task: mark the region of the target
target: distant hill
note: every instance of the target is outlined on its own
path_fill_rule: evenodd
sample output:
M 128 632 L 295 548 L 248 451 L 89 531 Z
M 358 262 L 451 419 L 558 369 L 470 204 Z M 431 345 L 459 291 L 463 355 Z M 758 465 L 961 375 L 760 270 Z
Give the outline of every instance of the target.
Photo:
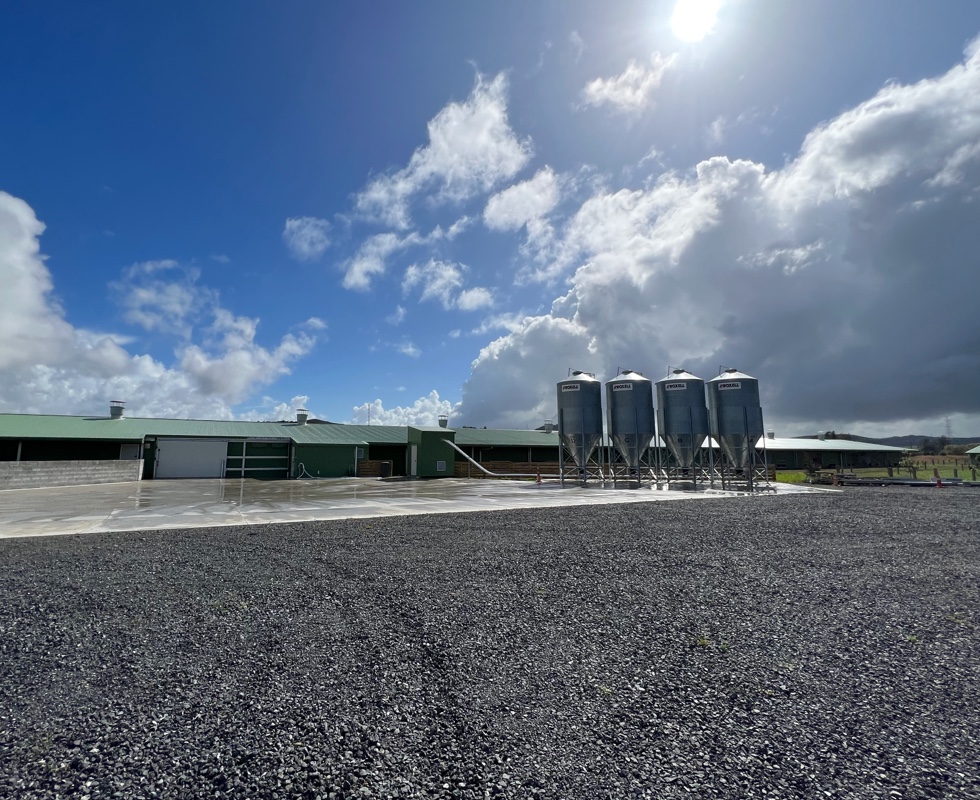
M 933 440 L 939 437 L 929 437 L 922 435 L 907 435 L 905 436 L 897 436 L 878 439 L 872 439 L 855 436 L 851 437 L 856 440 L 883 444 L 900 447 L 916 447 L 921 443 L 923 439 L 929 439 Z M 975 445 L 980 444 L 980 436 L 974 436 L 972 437 L 949 437 L 948 443 L 954 445 Z

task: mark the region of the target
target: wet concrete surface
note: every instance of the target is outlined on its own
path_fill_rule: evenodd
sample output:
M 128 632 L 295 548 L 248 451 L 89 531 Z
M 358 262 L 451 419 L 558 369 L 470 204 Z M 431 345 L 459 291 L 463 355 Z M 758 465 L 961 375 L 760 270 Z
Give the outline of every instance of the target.
M 257 481 L 253 479 L 144 481 L 114 484 L 0 491 L 0 538 L 28 536 L 201 527 L 528 508 L 667 501 L 681 499 L 721 499 L 737 493 L 712 490 L 659 489 L 649 485 L 631 489 L 546 482 L 539 484 L 528 481 L 447 479 L 427 481 L 383 481 L 376 479 L 345 478 L 307 481 Z M 777 494 L 819 491 L 808 487 L 776 485 Z

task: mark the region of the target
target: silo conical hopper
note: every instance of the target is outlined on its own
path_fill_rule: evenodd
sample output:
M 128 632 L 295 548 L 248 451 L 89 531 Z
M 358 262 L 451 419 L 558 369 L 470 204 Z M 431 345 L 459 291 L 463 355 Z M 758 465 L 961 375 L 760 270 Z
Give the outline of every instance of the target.
M 601 384 L 592 374 L 574 370 L 571 377 L 557 383 L 558 418 L 560 439 L 564 447 L 571 456 L 579 470 L 584 472 L 602 437 Z
M 759 391 L 758 380 L 735 369 L 728 369 L 707 383 L 709 419 L 712 434 L 734 470 L 744 470 L 755 463 L 755 452 L 757 443 L 764 433 L 764 428 Z
M 641 374 L 630 370 L 623 370 L 620 375 L 606 383 L 606 403 L 608 419 L 608 432 L 614 446 L 625 464 L 636 475 L 655 433 L 655 419 L 652 382 Z
M 675 369 L 669 376 L 656 382 L 658 429 L 677 467 L 683 470 L 691 470 L 703 444 L 709 433 L 708 415 L 705 403 L 705 381 L 683 369 Z

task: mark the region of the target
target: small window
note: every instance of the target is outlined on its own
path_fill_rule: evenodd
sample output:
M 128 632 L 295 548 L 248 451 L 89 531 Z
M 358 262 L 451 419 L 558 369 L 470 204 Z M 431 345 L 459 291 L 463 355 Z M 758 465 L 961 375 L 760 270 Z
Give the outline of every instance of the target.
M 364 448 L 358 446 L 355 450 L 355 459 L 364 459 L 365 457 Z
M 436 470 L 440 472 L 446 471 L 446 461 L 442 460 L 436 462 Z

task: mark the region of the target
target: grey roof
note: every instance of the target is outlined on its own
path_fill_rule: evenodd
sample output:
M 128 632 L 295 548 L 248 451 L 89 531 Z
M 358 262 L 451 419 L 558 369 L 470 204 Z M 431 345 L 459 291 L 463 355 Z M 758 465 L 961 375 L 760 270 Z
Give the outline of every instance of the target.
M 844 439 L 826 439 L 782 438 L 768 439 L 764 437 L 758 441 L 757 449 L 777 450 L 851 452 L 903 452 L 903 448 L 879 444 L 869 443 Z
M 764 449 L 768 451 L 783 451 L 862 452 L 892 452 L 901 453 L 905 449 L 898 447 L 840 439 L 828 439 L 824 440 L 797 438 L 774 438 L 760 437 L 756 445 L 757 449 Z M 717 448 L 717 444 L 714 439 L 709 438 L 703 446 Z
M 968 454 L 980 454 L 980 446 L 977 446 L 965 452 Z

